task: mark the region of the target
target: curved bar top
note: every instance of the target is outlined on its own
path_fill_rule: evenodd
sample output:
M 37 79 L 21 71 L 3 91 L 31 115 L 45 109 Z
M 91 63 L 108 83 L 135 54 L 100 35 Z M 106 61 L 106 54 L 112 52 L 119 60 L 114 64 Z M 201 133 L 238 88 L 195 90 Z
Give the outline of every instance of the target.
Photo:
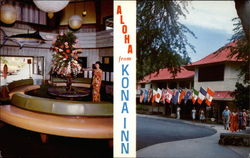
M 26 94 L 24 93 L 32 90 L 39 89 L 40 87 L 40 85 L 23 85 L 12 89 L 9 93 L 9 96 L 11 100 L 14 94 L 19 93 Z
M 75 101 L 61 100 L 52 99 L 36 97 L 18 93 L 17 93 L 15 94 L 14 94 L 11 101 L 11 105 L 14 105 L 21 108 L 37 112 L 38 112 L 61 115 L 80 116 L 113 116 L 113 104 L 108 102 L 102 102 L 98 103 L 88 102 Z
M 37 132 L 54 135 L 70 137 L 87 138 L 108 139 L 113 138 L 113 117 L 94 117 L 72 116 L 62 116 L 47 114 L 39 113 L 26 110 L 10 105 L 0 106 L 0 120 L 7 123 L 18 127 Z

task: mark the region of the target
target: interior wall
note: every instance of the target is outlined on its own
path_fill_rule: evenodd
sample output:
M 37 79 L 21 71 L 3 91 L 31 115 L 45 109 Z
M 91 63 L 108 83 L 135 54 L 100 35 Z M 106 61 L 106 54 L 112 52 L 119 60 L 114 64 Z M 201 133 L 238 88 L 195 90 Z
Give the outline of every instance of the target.
M 113 16 L 113 0 L 102 0 L 101 3 L 101 24 L 105 24 L 104 23 L 103 19 L 106 17 L 111 16 Z
M 87 14 L 84 18 L 83 16 L 83 24 L 92 24 L 96 23 L 96 14 L 95 5 L 94 1 L 89 1 L 85 2 L 80 2 L 67 4 L 69 5 L 63 10 L 62 17 L 60 24 L 61 25 L 68 25 L 68 20 L 73 14 L 74 16 L 74 12 L 78 15 L 82 17 L 82 13 L 84 10 L 84 5 L 87 12 Z

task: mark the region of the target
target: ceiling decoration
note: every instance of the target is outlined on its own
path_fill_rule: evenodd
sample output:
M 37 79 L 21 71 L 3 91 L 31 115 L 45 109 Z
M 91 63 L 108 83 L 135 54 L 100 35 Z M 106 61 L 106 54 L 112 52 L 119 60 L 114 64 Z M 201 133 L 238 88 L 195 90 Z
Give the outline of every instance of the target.
M 69 27 L 74 30 L 75 30 L 79 29 L 82 25 L 83 21 L 82 17 L 83 16 L 84 18 L 87 14 L 87 12 L 85 8 L 85 2 L 84 5 L 84 9 L 81 16 L 76 14 L 76 2 L 74 5 L 74 15 L 73 15 L 69 18 L 69 22 L 67 23 L 69 23 Z
M 70 17 L 69 20 L 69 27 L 74 30 L 79 29 L 81 26 L 83 22 L 82 17 L 78 15 L 74 15 Z
M 10 4 L 4 4 L 0 6 L 0 19 L 3 23 L 8 24 L 12 24 L 16 21 L 17 17 L 17 12 L 15 7 Z
M 33 0 L 33 1 L 38 8 L 43 11 L 48 13 L 48 16 L 50 19 L 53 18 L 55 12 L 57 12 L 63 9 L 68 5 L 69 1 L 70 0 L 59 0 L 55 1 L 51 0 Z

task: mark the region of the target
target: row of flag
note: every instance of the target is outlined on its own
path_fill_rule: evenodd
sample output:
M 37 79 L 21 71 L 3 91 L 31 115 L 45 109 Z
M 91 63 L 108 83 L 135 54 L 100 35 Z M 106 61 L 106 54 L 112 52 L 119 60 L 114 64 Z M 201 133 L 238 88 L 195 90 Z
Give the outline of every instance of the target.
M 202 104 L 202 103 L 205 99 L 205 103 L 209 106 L 210 106 L 214 95 L 214 92 L 209 88 L 208 87 L 206 91 L 204 88 L 200 87 L 200 90 L 198 91 L 195 89 L 191 90 L 181 89 L 172 90 L 168 88 L 169 89 L 162 89 L 158 88 L 157 90 L 152 89 L 148 89 L 140 90 L 140 103 L 152 102 L 152 103 L 156 102 L 158 103 L 162 102 L 164 105 L 167 101 L 167 103 L 180 104 L 184 99 L 184 104 L 186 104 L 189 99 L 191 99 L 194 105 L 196 101 L 198 104 Z

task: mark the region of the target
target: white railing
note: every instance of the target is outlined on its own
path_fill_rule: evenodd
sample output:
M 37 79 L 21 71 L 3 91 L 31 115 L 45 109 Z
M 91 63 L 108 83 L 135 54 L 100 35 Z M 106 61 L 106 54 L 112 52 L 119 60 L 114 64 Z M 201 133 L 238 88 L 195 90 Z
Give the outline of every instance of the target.
M 113 72 L 103 72 L 102 76 L 102 80 L 108 82 L 113 82 Z M 83 78 L 92 78 L 93 74 L 93 71 L 84 71 L 83 74 Z

